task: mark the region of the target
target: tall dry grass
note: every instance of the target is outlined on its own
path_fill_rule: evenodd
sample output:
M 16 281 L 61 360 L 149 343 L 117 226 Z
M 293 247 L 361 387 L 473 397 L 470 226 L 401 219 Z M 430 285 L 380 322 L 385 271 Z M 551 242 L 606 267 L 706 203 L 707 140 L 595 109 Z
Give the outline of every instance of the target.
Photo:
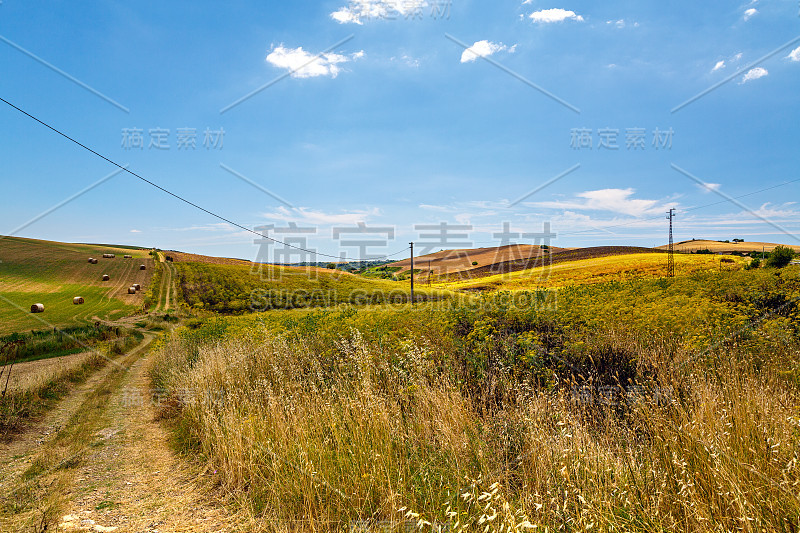
M 511 369 L 499 365 L 481 388 L 466 387 L 453 344 L 420 334 L 389 344 L 354 331 L 344 332 L 322 358 L 316 340 L 306 335 L 273 336 L 265 332 L 242 339 L 226 339 L 205 345 L 173 339 L 160 350 L 153 375 L 155 382 L 174 391 L 182 407 L 175 424 L 185 446 L 210 462 L 227 489 L 240 496 L 262 530 L 398 530 L 411 527 L 423 530 L 504 531 L 799 531 L 800 477 L 797 470 L 800 415 L 797 389 L 783 378 L 780 358 L 752 365 L 753 352 L 718 350 L 699 362 L 666 341 L 643 342 L 611 331 L 597 333 L 604 343 L 638 353 L 635 364 L 648 378 L 635 393 L 607 386 L 584 395 L 563 382 L 549 388 L 510 376 Z M 783 355 L 798 353 L 794 344 Z

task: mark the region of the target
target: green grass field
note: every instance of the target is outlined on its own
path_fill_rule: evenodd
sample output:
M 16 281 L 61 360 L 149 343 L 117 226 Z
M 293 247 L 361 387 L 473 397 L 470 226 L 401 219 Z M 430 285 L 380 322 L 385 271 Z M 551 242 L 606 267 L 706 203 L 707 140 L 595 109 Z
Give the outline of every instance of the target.
M 147 289 L 153 270 L 153 261 L 147 250 L 98 245 L 61 243 L 12 237 L 0 238 L 0 334 L 82 324 L 99 319 L 116 319 L 129 314 L 141 307 L 143 295 Z M 45 313 L 30 314 L 30 306 L 35 303 L 44 303 Z M 135 282 L 143 287 L 137 295 L 128 295 L 127 290 Z M 84 305 L 73 305 L 72 298 L 81 295 L 85 300 Z M 102 253 L 115 253 L 115 259 L 102 259 Z M 100 262 L 94 265 L 87 262 L 88 257 L 96 257 Z M 102 282 L 102 274 L 110 275 L 110 281 Z M 146 264 L 147 270 L 139 271 L 140 264 Z M 132 255 L 132 259 L 123 259 L 124 254 Z
M 351 304 L 373 304 L 408 301 L 410 290 L 410 283 L 366 278 L 336 270 L 313 268 L 265 266 L 258 270 L 258 266 L 222 265 L 206 263 L 183 262 L 175 264 L 178 287 L 182 299 L 190 308 L 208 310 L 223 313 L 239 313 L 253 310 L 262 311 L 273 309 L 282 309 L 332 306 L 344 303 Z M 416 298 L 420 300 L 449 298 L 453 294 L 448 291 L 418 287 Z

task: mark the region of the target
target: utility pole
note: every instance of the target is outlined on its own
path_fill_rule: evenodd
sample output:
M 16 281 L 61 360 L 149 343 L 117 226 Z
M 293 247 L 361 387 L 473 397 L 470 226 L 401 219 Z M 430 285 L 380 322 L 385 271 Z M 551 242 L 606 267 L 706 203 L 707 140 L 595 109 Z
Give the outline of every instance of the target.
M 413 249 L 414 247 L 414 243 L 410 241 L 410 248 L 411 264 L 410 268 L 411 276 L 410 281 L 411 279 L 411 303 L 413 307 L 414 301 L 414 253 Z
M 673 221 L 675 209 L 671 208 L 667 213 L 667 217 L 666 217 L 669 221 L 669 237 L 668 260 L 668 277 L 674 277 L 674 257 L 673 234 Z
M 431 261 L 429 258 L 428 263 L 428 285 L 430 288 L 431 284 L 431 277 L 432 273 L 431 268 Z

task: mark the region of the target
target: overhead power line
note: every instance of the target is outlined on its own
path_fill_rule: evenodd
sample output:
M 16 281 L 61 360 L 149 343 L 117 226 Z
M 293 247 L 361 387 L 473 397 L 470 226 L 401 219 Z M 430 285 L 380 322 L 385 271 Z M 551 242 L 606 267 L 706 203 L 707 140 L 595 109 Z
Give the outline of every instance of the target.
M 111 164 L 146 183 L 175 198 L 207 214 L 238 228 L 281 245 L 314 255 L 355 262 L 362 262 L 365 260 L 334 255 L 313 251 L 278 240 L 258 232 L 211 211 L 177 194 L 172 192 L 134 172 L 89 147 L 56 128 L 34 116 L 8 101 L 0 97 L 1 101 L 42 125 Z M 410 248 L 405 248 L 392 254 L 386 255 L 386 258 L 396 256 Z

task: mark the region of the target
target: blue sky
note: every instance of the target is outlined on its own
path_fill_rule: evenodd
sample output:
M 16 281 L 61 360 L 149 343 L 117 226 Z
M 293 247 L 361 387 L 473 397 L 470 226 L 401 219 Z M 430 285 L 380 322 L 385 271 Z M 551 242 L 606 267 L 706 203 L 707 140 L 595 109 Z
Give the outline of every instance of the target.
M 371 255 L 401 251 L 409 241 L 426 242 L 417 225 L 447 223 L 473 226 L 460 241 L 491 247 L 506 221 L 516 233 L 540 232 L 549 221 L 558 246 L 625 244 L 648 246 L 666 243 L 665 210 L 676 207 L 675 239 L 700 238 L 762 240 L 799 244 L 800 208 L 795 202 L 800 182 L 729 200 L 799 178 L 800 38 L 800 9 L 796 1 L 712 2 L 651 2 L 379 0 L 300 2 L 81 2 L 2 1 L 0 14 L 0 96 L 154 182 L 248 228 L 263 225 L 313 227 L 316 233 L 297 235 L 320 252 L 357 257 L 360 247 L 346 244 L 365 236 L 333 230 L 341 227 L 394 228 L 375 237 L 388 243 L 368 248 Z M 122 172 L 17 232 L 19 236 L 78 242 L 113 242 L 255 259 L 254 236 L 208 216 Z M 0 102 L 1 234 L 6 234 L 114 172 L 115 168 Z M 674 108 L 739 73 L 679 110 Z

